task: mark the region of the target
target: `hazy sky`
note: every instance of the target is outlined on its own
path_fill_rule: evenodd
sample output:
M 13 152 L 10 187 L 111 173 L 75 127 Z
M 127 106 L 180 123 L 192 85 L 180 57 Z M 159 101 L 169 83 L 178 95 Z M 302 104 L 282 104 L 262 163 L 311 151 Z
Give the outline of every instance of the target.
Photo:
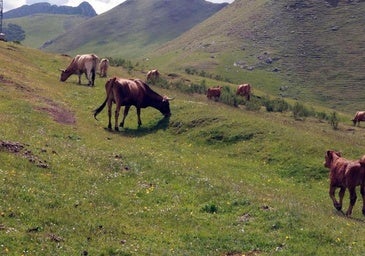
M 17 8 L 23 5 L 30 5 L 35 3 L 44 2 L 48 2 L 52 4 L 59 5 L 74 6 L 78 6 L 81 2 L 86 1 L 90 3 L 98 14 L 100 14 L 109 10 L 120 4 L 126 0 L 3 0 L 3 4 L 4 12 L 8 11 L 12 9 Z M 206 0 L 208 1 L 216 3 L 222 3 L 224 2 L 231 3 L 235 0 Z

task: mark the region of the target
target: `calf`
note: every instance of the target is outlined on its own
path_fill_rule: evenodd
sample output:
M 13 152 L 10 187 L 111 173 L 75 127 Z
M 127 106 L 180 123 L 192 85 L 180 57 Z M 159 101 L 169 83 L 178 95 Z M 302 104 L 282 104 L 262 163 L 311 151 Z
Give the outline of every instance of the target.
M 357 123 L 359 127 L 360 123 L 360 121 L 365 121 L 365 111 L 357 111 L 353 120 L 352 120 L 355 127 L 356 123 Z
M 238 86 L 236 93 L 236 95 L 245 96 L 246 96 L 247 101 L 248 100 L 250 100 L 251 92 L 251 85 L 249 84 L 242 84 Z
M 330 169 L 329 177 L 330 179 L 330 184 L 329 195 L 333 202 L 334 207 L 339 211 L 343 210 L 342 209 L 342 204 L 344 195 L 347 187 L 350 194 L 350 203 L 348 208 L 346 212 L 346 216 L 351 216 L 353 207 L 357 199 L 356 190 L 355 190 L 357 186 L 360 186 L 360 190 L 363 200 L 363 205 L 362 212 L 365 216 L 365 155 L 360 160 L 352 161 L 346 159 L 341 156 L 341 153 L 334 151 L 330 150 L 326 152 L 324 166 Z M 335 196 L 335 192 L 336 188 L 340 188 L 339 195 L 339 201 L 336 200 Z
M 100 62 L 99 66 L 100 72 L 100 77 L 107 77 L 107 73 L 109 66 L 109 60 L 105 58 L 101 59 Z
M 207 93 L 207 95 L 206 93 L 208 99 L 215 98 L 213 99 L 218 100 L 220 98 L 222 86 L 216 86 L 218 87 L 214 87 L 208 88 Z

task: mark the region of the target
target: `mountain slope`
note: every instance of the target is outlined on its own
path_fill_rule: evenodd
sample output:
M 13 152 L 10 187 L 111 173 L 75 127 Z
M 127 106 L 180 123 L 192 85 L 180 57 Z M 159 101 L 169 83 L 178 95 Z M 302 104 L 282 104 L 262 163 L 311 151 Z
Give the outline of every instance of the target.
M 285 1 L 251 0 L 237 0 L 226 8 L 219 12 L 173 41 L 169 42 L 154 53 L 149 54 L 152 62 L 162 66 L 183 69 L 187 67 L 192 67 L 214 73 L 219 73 L 232 79 L 238 83 L 249 80 L 255 73 L 260 75 L 264 72 L 263 79 L 251 78 L 256 86 L 277 95 L 281 95 L 303 100 L 311 100 L 325 104 L 330 104 L 331 107 L 352 112 L 356 109 L 365 109 L 365 95 L 362 91 L 365 78 L 365 57 L 364 53 L 365 29 L 365 1 L 313 1 L 289 0 Z M 277 77 L 281 82 L 273 83 L 269 81 Z
M 226 4 L 215 4 L 201 0 L 168 0 L 129 0 L 124 2 L 120 5 L 103 14 L 93 18 L 53 40 L 53 43 L 44 48 L 45 51 L 75 53 L 82 51 L 91 51 L 101 55 L 132 57 L 138 57 L 142 54 L 151 51 L 160 45 L 178 36 L 226 6 Z
M 18 8 L 8 11 L 3 14 L 4 19 L 18 18 L 26 16 L 31 16 L 31 15 L 43 13 L 44 14 L 57 14 L 74 15 L 78 15 L 88 17 L 93 17 L 97 15 L 95 11 L 91 5 L 87 2 L 82 2 L 78 7 L 62 6 L 52 5 L 46 2 L 40 2 L 42 3 L 37 3 L 30 5 L 24 5 Z
M 34 15 L 18 18 L 6 19 L 2 22 L 6 26 L 9 24 L 15 24 L 19 26 L 24 30 L 26 35 L 24 40 L 21 41 L 21 43 L 29 47 L 36 48 L 41 48 L 46 42 L 46 44 L 52 41 L 52 39 L 65 32 L 74 26 L 76 26 L 81 23 L 88 19 L 87 17 L 78 15 L 71 15 L 49 14 L 34 14 Z

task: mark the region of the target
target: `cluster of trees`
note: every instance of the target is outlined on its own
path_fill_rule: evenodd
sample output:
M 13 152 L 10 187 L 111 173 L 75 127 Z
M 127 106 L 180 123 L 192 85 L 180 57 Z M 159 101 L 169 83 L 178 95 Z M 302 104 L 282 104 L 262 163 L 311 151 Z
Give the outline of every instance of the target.
M 3 32 L 5 35 L 7 41 L 17 41 L 19 42 L 25 39 L 25 32 L 22 28 L 21 26 L 15 24 L 9 23 L 8 25 L 3 28 Z

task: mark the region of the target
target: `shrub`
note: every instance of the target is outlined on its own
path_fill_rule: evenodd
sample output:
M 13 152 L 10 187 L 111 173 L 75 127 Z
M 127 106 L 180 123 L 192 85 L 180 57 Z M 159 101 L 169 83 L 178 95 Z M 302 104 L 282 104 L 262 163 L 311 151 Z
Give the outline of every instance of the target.
M 289 108 L 289 104 L 285 101 L 282 99 L 276 99 L 272 100 L 266 99 L 268 100 L 264 100 L 263 104 L 268 112 L 284 112 L 288 110 Z
M 302 104 L 298 102 L 296 102 L 292 109 L 293 115 L 295 120 L 299 120 L 303 118 L 308 117 L 310 115 L 310 111 Z
M 209 204 L 205 205 L 202 209 L 202 212 L 210 213 L 213 214 L 218 212 L 218 206 L 217 206 L 214 204 Z
M 338 128 L 338 123 L 339 123 L 336 112 L 333 112 L 330 116 L 329 120 L 331 125 L 334 130 L 337 130 Z

